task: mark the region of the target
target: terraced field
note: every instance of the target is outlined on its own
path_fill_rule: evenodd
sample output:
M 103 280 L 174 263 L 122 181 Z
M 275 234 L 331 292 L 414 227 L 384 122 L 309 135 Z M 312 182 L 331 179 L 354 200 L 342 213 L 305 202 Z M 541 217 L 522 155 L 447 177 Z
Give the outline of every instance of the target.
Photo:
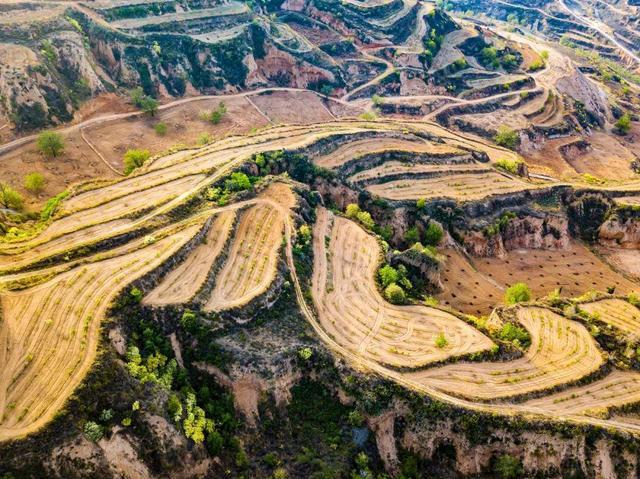
M 338 147 L 315 159 L 316 164 L 337 169 L 360 155 L 390 150 L 416 152 L 429 160 L 409 167 L 420 192 L 416 199 L 442 193 L 445 181 L 468 174 L 478 187 L 468 199 L 506 191 L 493 184 L 479 181 L 484 175 L 497 176 L 522 188 L 540 186 L 508 178 L 469 158 L 475 154 L 485 155 L 493 162 L 510 153 L 475 137 L 454 133 L 432 122 L 339 120 L 319 124 L 272 127 L 251 135 L 224 138 L 208 146 L 157 158 L 122 180 L 73 189 L 53 217 L 30 237 L 0 244 L 0 283 L 3 320 L 0 324 L 0 358 L 6 366 L 0 374 L 0 439 L 13 438 L 35 430 L 51 419 L 82 380 L 95 356 L 99 328 L 112 299 L 133 281 L 162 265 L 169 271 L 146 291 L 145 304 L 154 307 L 193 301 L 206 283 L 213 291 L 204 301 L 206 310 L 221 311 L 245 305 L 268 290 L 276 275 L 284 235 L 287 265 L 292 268 L 290 212 L 297 202 L 289 185 L 277 182 L 269 184 L 257 197 L 226 206 L 203 209 L 179 221 L 172 216 L 179 207 L 239 167 L 255 153 L 282 150 L 305 151 L 316 144 L 341 138 Z M 545 389 L 583 378 L 603 365 L 603 357 L 583 326 L 534 307 L 521 309 L 518 318 L 533 336 L 533 344 L 521 359 L 509 363 L 465 362 L 427 369 L 429 365 L 489 350 L 494 346 L 489 338 L 450 312 L 427 306 L 392 306 L 382 299 L 373 280 L 381 252 L 376 240 L 352 222 L 320 209 L 314 235 L 313 299 L 319 315 L 319 332 L 329 345 L 404 385 L 452 402 L 461 401 L 457 396 L 485 399 L 507 398 Z M 352 180 L 364 183 L 401 174 L 406 165 L 390 161 L 352 175 Z M 188 243 L 191 249 L 179 264 L 165 263 Z M 189 243 L 199 232 L 207 240 L 202 244 Z M 451 185 L 453 198 L 467 198 Z M 214 266 L 219 264 L 212 281 L 208 280 Z M 18 291 L 16 280 L 28 287 Z M 209 219 L 212 227 L 201 231 Z M 468 407 L 486 407 L 471 402 Z M 301 307 L 306 307 L 300 292 Z
M 222 212 L 215 216 L 201 245 L 197 246 L 179 266 L 174 269 L 144 298 L 143 302 L 150 305 L 159 306 L 189 302 L 203 285 L 210 271 L 213 264 L 220 254 L 231 233 L 236 216 L 236 212 L 232 210 Z
M 0 358 L 4 366 L 0 374 L 0 440 L 21 435 L 37 428 L 50 420 L 85 376 L 95 356 L 101 323 L 112 300 L 127 284 L 163 263 L 198 232 L 201 225 L 197 224 L 179 231 L 156 243 L 110 259 L 75 268 L 39 285 L 20 291 L 5 291 L 0 296 L 3 318 L 0 334 Z
M 452 172 L 443 176 L 405 180 L 394 180 L 382 183 L 368 185 L 366 189 L 373 194 L 391 200 L 417 200 L 421 198 L 450 198 L 461 201 L 477 200 L 493 195 L 505 194 L 535 189 L 540 186 L 508 176 L 496 171 L 488 171 L 480 169 L 476 172 L 462 173 Z
M 531 333 L 532 343 L 528 350 L 522 358 L 506 363 L 459 363 L 412 374 L 411 379 L 422 382 L 447 393 L 472 399 L 488 400 L 521 395 L 537 391 L 543 391 L 559 385 L 576 381 L 598 370 L 605 362 L 594 340 L 584 326 L 543 308 L 527 307 L 518 310 L 518 321 Z
M 616 370 L 604 378 L 583 386 L 571 388 L 558 393 L 525 402 L 525 406 L 542 410 L 546 412 L 551 411 L 562 414 L 576 414 L 593 415 L 597 417 L 604 415 L 609 408 L 640 402 L 640 374 L 636 372 Z
M 598 318 L 600 321 L 613 326 L 623 332 L 635 337 L 639 335 L 640 331 L 640 310 L 628 302 L 620 299 L 605 299 L 596 302 L 579 304 L 579 308 Z
M 253 206 L 241 216 L 227 260 L 217 279 L 213 292 L 205 305 L 205 310 L 218 311 L 234 308 L 245 304 L 266 290 L 275 277 L 278 257 L 278 251 L 281 245 L 285 218 L 279 210 L 273 206 L 264 204 Z
M 387 303 L 378 293 L 374 278 L 380 255 L 380 248 L 375 240 L 352 222 L 340 217 L 333 217 L 327 210 L 321 209 L 318 213 L 317 223 L 314 233 L 315 257 L 313 288 L 315 305 L 318 311 L 320 324 L 340 345 L 367 358 L 389 366 L 415 368 L 448 358 L 489 350 L 493 344 L 490 340 L 453 315 L 437 309 L 423 306 L 395 306 Z M 438 348 L 436 341 L 440 334 L 445 334 L 448 344 Z M 328 248 L 324 247 L 327 235 L 330 239 Z

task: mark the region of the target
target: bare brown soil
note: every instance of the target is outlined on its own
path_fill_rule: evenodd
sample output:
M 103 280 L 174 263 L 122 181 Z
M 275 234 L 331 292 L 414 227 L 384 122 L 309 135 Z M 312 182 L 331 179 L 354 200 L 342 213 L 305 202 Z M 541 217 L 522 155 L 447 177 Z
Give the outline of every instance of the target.
M 315 94 L 311 92 L 288 92 L 276 91 L 271 93 L 265 94 L 254 95 L 250 97 L 252 102 L 275 124 L 307 124 L 333 120 L 334 116 L 329 110 L 327 104 Z
M 503 285 L 494 281 L 486 275 L 478 271 L 462 253 L 453 249 L 443 251 L 446 257 L 442 275 L 442 282 L 445 290 L 438 297 L 443 305 L 468 314 L 479 315 L 487 315 L 501 301 L 504 295 Z
M 505 259 L 493 258 L 484 258 L 475 260 L 475 264 L 479 271 L 500 284 L 508 286 L 518 282 L 524 282 L 529 285 L 535 297 L 541 297 L 558 288 L 562 288 L 562 294 L 566 296 L 578 296 L 589 290 L 606 291 L 606 287 L 615 286 L 618 293 L 623 294 L 635 290 L 637 286 L 613 270 L 585 247 L 578 243 L 572 242 L 568 250 L 520 250 L 510 251 Z

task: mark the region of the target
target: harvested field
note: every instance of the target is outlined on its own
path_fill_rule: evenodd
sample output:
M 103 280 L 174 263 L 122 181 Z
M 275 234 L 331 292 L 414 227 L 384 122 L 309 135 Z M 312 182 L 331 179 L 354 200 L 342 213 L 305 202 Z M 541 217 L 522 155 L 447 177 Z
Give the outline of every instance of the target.
M 376 154 L 392 151 L 404 151 L 416 153 L 439 155 L 450 155 L 452 156 L 464 153 L 462 151 L 448 145 L 427 142 L 416 137 L 404 139 L 400 138 L 371 138 L 352 141 L 340 146 L 335 150 L 327 154 L 313 158 L 314 163 L 320 167 L 329 168 L 337 168 L 349 161 L 365 155 Z
M 559 385 L 578 380 L 598 370 L 605 362 L 594 340 L 584 326 L 543 308 L 535 307 L 524 307 L 517 310 L 518 321 L 530 332 L 532 343 L 522 358 L 508 362 L 458 363 L 408 374 L 411 379 L 453 395 L 478 400 L 488 400 L 511 397 L 548 389 Z
M 640 257 L 637 250 L 629 249 L 598 247 L 597 250 L 601 257 L 617 271 L 627 275 L 636 281 L 640 281 Z
M 323 208 L 319 213 L 314 234 L 314 262 L 313 295 L 322 328 L 342 346 L 366 358 L 389 366 L 415 368 L 452 357 L 488 350 L 493 342 L 473 328 L 449 313 L 427 306 L 397 306 L 387 303 L 378 292 L 374 277 L 379 261 L 380 249 L 375 239 L 354 223 L 341 217 L 333 217 Z M 441 333 L 446 337 L 447 344 L 441 348 L 436 345 L 436 340 Z M 326 236 L 330 236 L 329 248 L 324 247 Z
M 160 25 L 172 22 L 178 22 L 230 15 L 238 15 L 247 12 L 247 6 L 239 2 L 231 1 L 223 5 L 211 8 L 196 9 L 187 11 L 166 14 L 139 18 L 130 18 L 115 21 L 110 23 L 114 28 L 124 29 L 136 29 L 153 25 Z
M 146 190 L 144 195 L 134 195 L 126 196 L 104 203 L 97 207 L 85 209 L 61 218 L 49 226 L 39 238 L 40 242 L 44 239 L 52 239 L 90 225 L 100 224 L 142 211 L 153 205 L 161 204 L 178 196 L 185 190 L 190 190 L 204 180 L 205 175 L 193 175 L 164 183 Z
M 154 306 L 161 306 L 188 302 L 192 299 L 204 283 L 215 261 L 220 254 L 230 235 L 236 215 L 236 211 L 226 211 L 216 215 L 201 245 L 197 246 L 187 257 L 187 258 L 168 274 L 164 278 L 157 287 L 144 297 L 143 303 Z
M 251 100 L 263 114 L 267 116 L 271 121 L 277 124 L 306 124 L 323 122 L 332 120 L 334 117 L 323 100 L 316 93 L 305 91 L 296 92 L 286 91 L 275 91 L 267 94 L 260 94 L 251 96 Z
M 558 288 L 562 288 L 562 294 L 566 296 L 578 296 L 589 290 L 605 291 L 609 286 L 615 286 L 617 294 L 625 294 L 638 288 L 635 284 L 614 271 L 584 246 L 578 243 L 572 242 L 567 250 L 529 250 L 525 249 L 509 251 L 504 259 L 496 258 L 479 258 L 474 261 L 476 269 L 500 285 L 507 286 L 520 281 L 527 283 L 531 289 L 534 297 L 541 297 Z
M 408 180 L 399 180 L 370 185 L 365 189 L 373 194 L 391 200 L 416 200 L 422 198 L 450 198 L 460 201 L 468 201 L 481 199 L 493 195 L 505 194 L 540 188 L 540 186 L 509 177 L 496 171 L 476 173 L 451 174 L 444 177 L 414 179 Z
M 221 311 L 231 309 L 244 305 L 265 292 L 274 280 L 276 274 L 280 250 L 289 208 L 293 206 L 295 200 L 288 186 L 280 184 L 270 186 L 260 197 L 268 202 L 259 203 L 242 213 L 225 263 L 217 278 L 212 292 L 204 307 L 207 311 Z
M 613 326 L 624 333 L 637 337 L 640 333 L 640 310 L 628 302 L 621 299 L 605 299 L 590 303 L 583 303 L 579 305 L 580 309 L 587 311 L 589 314 L 597 316 L 600 321 Z
M 636 372 L 616 370 L 602 379 L 593 382 L 583 386 L 574 387 L 558 393 L 525 402 L 523 405 L 532 408 L 540 409 L 544 412 L 551 412 L 561 414 L 575 414 L 592 415 L 600 418 L 607 409 L 640 402 L 640 374 Z
M 349 177 L 349 181 L 360 183 L 368 183 L 390 178 L 408 176 L 419 175 L 422 177 L 436 177 L 454 172 L 458 174 L 467 173 L 484 173 L 492 171 L 490 167 L 476 163 L 468 163 L 452 164 L 448 163 L 432 164 L 425 164 L 395 161 L 389 161 L 379 166 L 365 170 Z
M 0 296 L 4 320 L 0 323 L 0 360 L 4 366 L 0 372 L 0 440 L 25 434 L 37 429 L 52 418 L 84 377 L 95 356 L 101 323 L 112 299 L 129 283 L 162 263 L 197 232 L 201 225 L 195 225 L 146 247 L 128 254 L 74 269 L 38 286 L 17 292 L 3 292 Z

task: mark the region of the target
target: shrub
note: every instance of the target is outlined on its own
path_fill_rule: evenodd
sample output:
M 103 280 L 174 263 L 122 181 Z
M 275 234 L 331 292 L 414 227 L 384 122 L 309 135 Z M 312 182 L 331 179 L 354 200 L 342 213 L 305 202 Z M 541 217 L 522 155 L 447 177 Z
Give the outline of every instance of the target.
M 143 150 L 133 149 L 127 151 L 124 156 L 124 174 L 127 175 L 137 168 L 141 167 L 150 157 L 150 154 L 149 150 Z
M 415 226 L 407 230 L 404 236 L 404 240 L 409 244 L 414 244 L 419 242 L 420 240 L 420 235 L 418 230 Z
M 631 304 L 636 307 L 640 306 L 640 296 L 638 293 L 632 292 L 627 296 L 627 301 Z
M 438 224 L 434 222 L 430 222 L 425 232 L 424 237 L 424 241 L 426 245 L 437 246 L 441 241 L 444 235 L 444 231 Z
M 442 349 L 448 345 L 448 341 L 443 331 L 437 337 L 435 341 L 435 344 L 437 348 Z
M 275 470 L 273 474 L 273 479 L 286 479 L 288 478 L 288 474 L 285 468 L 280 467 Z
M 143 293 L 139 288 L 135 287 L 133 287 L 130 291 L 130 295 L 132 299 L 135 303 L 140 303 L 142 299 L 143 295 Z
M 514 304 L 531 300 L 531 291 L 527 284 L 523 283 L 515 283 L 506 290 L 505 297 L 505 302 L 508 304 Z
M 496 167 L 504 170 L 512 174 L 517 175 L 519 174 L 520 167 L 524 162 L 521 160 L 517 160 L 499 159 L 495 164 Z
M 386 299 L 393 304 L 401 304 L 405 302 L 406 298 L 405 292 L 399 285 L 395 283 L 391 283 L 385 288 L 384 294 Z
M 367 111 L 369 112 L 365 112 L 360 115 L 359 118 L 366 121 L 373 121 L 377 119 L 377 117 L 376 113 L 372 111 Z
M 235 172 L 231 174 L 230 178 L 226 180 L 225 185 L 226 189 L 232 191 L 243 191 L 251 188 L 251 183 L 247 175 L 241 172 Z
M 302 359 L 306 361 L 310 359 L 311 358 L 313 354 L 313 350 L 309 347 L 303 347 L 305 348 L 301 348 L 298 352 L 298 356 Z
M 502 340 L 512 342 L 518 341 L 519 344 L 524 345 L 528 344 L 530 341 L 530 336 L 528 332 L 523 328 L 516 325 L 512 323 L 508 322 L 501 329 L 497 334 L 497 337 Z
M 627 113 L 623 114 L 615 124 L 616 131 L 622 135 L 626 135 L 630 132 L 631 126 L 631 116 Z
M 99 441 L 103 437 L 104 433 L 103 427 L 96 423 L 92 421 L 87 421 L 84 426 L 83 431 L 85 436 L 90 440 L 95 442 Z
M 425 198 L 421 198 L 417 200 L 416 205 L 417 209 L 421 210 L 425 208 L 426 206 L 426 200 Z
M 497 134 L 494 136 L 494 140 L 498 145 L 514 150 L 518 145 L 520 140 L 517 132 L 506 125 L 503 125 L 498 128 Z
M 61 134 L 53 131 L 46 131 L 41 133 L 40 133 L 37 139 L 36 146 L 39 152 L 50 158 L 57 157 L 64 151 L 64 141 Z
M 160 136 L 162 136 L 166 135 L 168 127 L 167 127 L 166 123 L 162 122 L 159 122 L 154 125 L 154 129 L 156 133 Z
M 348 422 L 351 426 L 356 427 L 360 427 L 364 424 L 365 419 L 362 413 L 356 409 L 356 410 L 351 411 L 348 415 Z
M 24 187 L 30 192 L 34 194 L 39 194 L 43 189 L 45 185 L 45 179 L 42 174 L 37 172 L 32 172 L 34 173 L 27 174 L 24 179 Z
M 515 479 L 519 478 L 524 477 L 524 471 L 520 461 L 516 458 L 507 454 L 505 454 L 498 458 L 495 464 L 495 471 L 501 479 Z
M 380 268 L 379 272 L 378 272 L 382 286 L 385 288 L 391 284 L 396 283 L 399 279 L 399 274 L 397 270 L 388 264 Z
M 201 119 L 208 121 L 215 125 L 219 124 L 227 111 L 226 105 L 221 101 L 216 109 L 211 111 L 203 111 L 200 115 Z
M 219 432 L 214 430 L 207 435 L 206 443 L 208 451 L 210 455 L 215 456 L 219 455 L 222 451 L 224 444 L 224 438 Z
M 204 146 L 212 142 L 213 138 L 209 133 L 203 132 L 205 133 L 200 134 L 197 141 L 198 144 Z
M 23 205 L 23 199 L 21 195 L 16 191 L 8 185 L 4 183 L 0 183 L 0 204 L 5 208 L 9 209 L 18 210 L 22 209 Z

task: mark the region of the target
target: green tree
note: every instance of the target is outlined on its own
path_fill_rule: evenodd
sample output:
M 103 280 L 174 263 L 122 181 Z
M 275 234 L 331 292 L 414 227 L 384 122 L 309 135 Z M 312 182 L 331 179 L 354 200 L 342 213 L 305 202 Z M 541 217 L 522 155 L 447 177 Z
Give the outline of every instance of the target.
M 129 93 L 131 101 L 135 106 L 139 108 L 142 106 L 142 102 L 145 97 L 144 91 L 142 87 L 137 87 L 133 89 L 129 91 Z
M 426 200 L 425 198 L 421 198 L 416 201 L 416 206 L 418 210 L 421 210 L 425 208 L 426 206 Z
M 51 158 L 59 156 L 64 150 L 64 141 L 61 134 L 53 131 L 45 131 L 40 133 L 37 139 L 36 145 L 38 150 L 47 157 Z
M 104 433 L 103 427 L 95 422 L 91 421 L 87 421 L 84 426 L 83 431 L 85 436 L 90 440 L 94 442 L 99 441 L 103 437 Z
M 348 204 L 345 210 L 345 214 L 347 218 L 353 219 L 357 219 L 357 214 L 361 211 L 359 206 L 356 204 Z
M 197 317 L 194 312 L 190 310 L 186 310 L 183 314 L 180 320 L 181 325 L 186 331 L 193 332 L 197 323 Z
M 622 135 L 626 135 L 630 132 L 631 128 L 631 116 L 627 113 L 623 114 L 615 124 L 616 131 Z
M 146 96 L 140 101 L 140 107 L 144 113 L 150 117 L 154 117 L 157 112 L 159 107 L 159 103 L 156 99 Z
M 230 178 L 226 180 L 225 185 L 226 189 L 232 191 L 243 191 L 251 188 L 251 183 L 248 177 L 245 173 L 239 172 L 235 172 L 231 174 Z
M 150 157 L 150 152 L 147 150 L 132 149 L 127 151 L 124 156 L 124 174 L 127 175 L 137 168 L 141 167 Z
M 34 173 L 27 174 L 24 179 L 24 187 L 30 192 L 34 194 L 39 194 L 43 189 L 45 185 L 45 179 L 42 174 L 37 172 L 32 172 Z
M 365 211 L 360 211 L 356 216 L 359 222 L 368 229 L 371 230 L 375 227 L 375 223 L 372 218 L 370 213 Z
M 399 279 L 399 274 L 397 270 L 387 263 L 386 265 L 381 268 L 378 273 L 382 286 L 385 288 L 393 283 L 397 283 Z
M 426 245 L 437 246 L 441 241 L 444 235 L 444 232 L 440 225 L 432 221 L 426 229 L 424 236 L 424 241 Z
M 506 454 L 499 457 L 496 462 L 494 467 L 495 471 L 501 479 L 515 479 L 519 478 L 524 477 L 524 471 L 522 465 L 518 459 L 512 456 Z
M 526 283 L 519 282 L 514 284 L 507 289 L 505 295 L 505 302 L 508 304 L 514 304 L 531 300 L 531 291 Z
M 22 209 L 23 205 L 23 199 L 21 195 L 7 184 L 0 182 L 0 205 L 5 208 L 9 209 L 18 210 Z
M 405 302 L 406 298 L 405 292 L 399 285 L 395 283 L 391 283 L 385 288 L 384 294 L 386 299 L 393 304 L 401 304 Z
M 494 137 L 494 141 L 499 145 L 514 150 L 518 145 L 520 140 L 517 132 L 506 125 L 499 126 L 499 129 Z

